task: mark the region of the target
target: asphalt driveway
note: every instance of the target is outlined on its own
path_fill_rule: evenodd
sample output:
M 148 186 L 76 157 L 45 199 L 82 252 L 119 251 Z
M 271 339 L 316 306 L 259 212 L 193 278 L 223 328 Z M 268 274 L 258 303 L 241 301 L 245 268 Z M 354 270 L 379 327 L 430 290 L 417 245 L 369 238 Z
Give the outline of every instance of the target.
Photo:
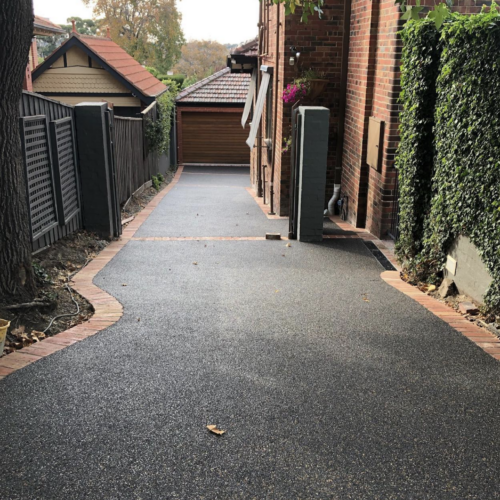
M 500 364 L 431 313 L 381 280 L 382 267 L 359 239 L 330 239 L 321 244 L 277 241 L 211 241 L 130 241 L 93 281 L 124 304 L 124 317 L 114 326 L 12 374 L 0 382 L 0 499 L 218 499 L 487 500 L 500 498 Z M 247 191 L 249 172 L 239 169 L 212 172 L 191 167 L 138 231 L 136 237 L 264 236 L 265 232 L 287 233 L 287 220 L 268 220 Z M 228 432 L 221 438 L 206 432 L 206 424 L 216 424 Z

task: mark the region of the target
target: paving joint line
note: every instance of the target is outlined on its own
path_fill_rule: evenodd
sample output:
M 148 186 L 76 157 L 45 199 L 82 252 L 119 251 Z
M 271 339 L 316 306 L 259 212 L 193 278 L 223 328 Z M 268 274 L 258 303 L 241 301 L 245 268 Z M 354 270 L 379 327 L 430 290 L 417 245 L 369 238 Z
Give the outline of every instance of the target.
M 94 307 L 94 314 L 89 320 L 29 346 L 4 356 L 0 358 L 0 380 L 20 369 L 25 367 L 73 344 L 81 341 L 117 323 L 123 314 L 123 306 L 116 298 L 93 284 L 94 278 L 134 236 L 136 232 L 162 200 L 178 182 L 183 170 L 183 166 L 180 166 L 171 182 L 146 205 L 124 229 L 121 237 L 117 240 L 113 241 L 86 266 L 79 271 L 72 279 L 70 283 L 71 287 L 88 301 Z
M 268 213 L 269 207 L 264 204 L 262 199 L 256 196 L 255 192 L 254 192 L 253 188 L 249 187 L 245 187 L 246 191 L 250 194 L 257 204 L 261 209 L 268 219 L 273 220 L 284 220 L 289 218 L 286 216 L 271 215 Z

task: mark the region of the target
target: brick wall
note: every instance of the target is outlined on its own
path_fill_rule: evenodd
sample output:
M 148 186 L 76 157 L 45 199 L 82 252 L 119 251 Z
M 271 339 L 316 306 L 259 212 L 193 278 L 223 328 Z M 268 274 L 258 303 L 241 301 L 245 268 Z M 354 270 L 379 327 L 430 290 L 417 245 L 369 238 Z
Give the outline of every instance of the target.
M 342 47 L 343 0 L 325 0 L 323 19 L 310 17 L 308 24 L 300 23 L 300 16 L 284 16 L 284 9 L 281 5 L 280 22 L 280 57 L 278 91 L 274 90 L 273 98 L 278 100 L 276 148 L 274 152 L 275 158 L 275 168 L 274 183 L 275 197 L 274 211 L 280 215 L 288 215 L 289 209 L 290 177 L 290 153 L 282 154 L 283 140 L 291 135 L 291 105 L 284 104 L 281 97 L 284 88 L 296 78 L 300 77 L 302 71 L 311 68 L 322 73 L 329 82 L 324 92 L 312 103 L 304 102 L 304 105 L 326 106 L 330 111 L 330 126 L 327 183 L 325 197 L 326 201 L 332 196 L 338 124 L 339 93 Z M 269 9 L 269 39 L 268 56 L 262 58 L 262 63 L 276 68 L 276 21 L 277 7 L 272 5 Z M 291 46 L 295 46 L 301 55 L 298 64 L 291 66 L 288 61 L 293 54 L 289 51 Z M 252 154 L 252 181 L 256 183 L 257 155 L 255 148 Z M 271 163 L 267 161 L 267 151 L 263 149 L 263 164 L 269 164 L 266 174 L 266 180 L 269 181 Z M 266 182 L 266 203 L 269 203 L 269 182 Z M 268 110 L 264 109 L 263 124 Z
M 395 214 L 395 201 L 397 197 L 397 177 L 394 165 L 396 152 L 399 141 L 399 120 L 400 66 L 402 43 L 397 33 L 403 26 L 399 9 L 392 0 L 353 0 L 352 6 L 348 85 L 342 172 L 342 192 L 348 196 L 348 222 L 359 227 L 365 227 L 378 237 L 388 237 Z M 379 172 L 366 164 L 366 144 L 368 133 L 368 120 L 371 115 L 385 122 L 385 128 L 382 147 L 382 164 Z M 459 0 L 454 10 L 466 13 L 478 12 L 481 7 L 475 5 L 473 0 Z M 421 4 L 434 5 L 430 0 Z
M 348 222 L 359 227 L 364 227 L 379 237 L 387 237 L 393 223 L 397 190 L 396 172 L 394 165 L 399 138 L 399 110 L 401 40 L 397 33 L 403 26 L 399 9 L 392 0 L 352 0 L 344 142 L 342 156 L 342 193 L 348 196 Z M 325 206 L 332 193 L 336 156 L 343 27 L 343 0 L 325 0 L 323 20 L 312 16 L 307 24 L 300 23 L 300 16 L 285 16 L 281 5 L 280 61 L 278 91 L 273 94 L 278 101 L 277 142 L 276 140 L 274 185 L 275 193 L 275 213 L 288 216 L 290 183 L 290 154 L 281 154 L 283 139 L 291 135 L 291 106 L 283 104 L 281 96 L 284 87 L 300 75 L 300 70 L 311 68 L 324 73 L 329 82 L 325 92 L 311 104 L 328 107 L 330 111 L 330 125 L 327 181 L 325 195 Z M 366 164 L 368 125 L 370 115 L 384 121 L 381 169 L 377 171 Z M 269 11 L 269 19 L 263 18 L 269 29 L 269 40 L 267 54 L 260 63 L 275 67 L 276 18 L 277 6 L 267 6 L 263 0 L 262 8 Z M 479 11 L 481 7 L 474 4 L 474 0 L 458 0 L 455 10 L 470 13 Z M 263 148 L 261 165 L 268 165 L 266 172 L 265 201 L 269 204 L 269 177 L 272 163 L 267 161 L 267 151 Z M 298 66 L 289 66 L 290 48 L 293 44 L 301 54 Z M 256 189 L 257 175 L 257 156 L 255 147 L 252 153 L 252 181 Z M 264 124 L 268 110 L 264 110 Z M 433 5 L 432 0 L 426 0 L 428 5 Z

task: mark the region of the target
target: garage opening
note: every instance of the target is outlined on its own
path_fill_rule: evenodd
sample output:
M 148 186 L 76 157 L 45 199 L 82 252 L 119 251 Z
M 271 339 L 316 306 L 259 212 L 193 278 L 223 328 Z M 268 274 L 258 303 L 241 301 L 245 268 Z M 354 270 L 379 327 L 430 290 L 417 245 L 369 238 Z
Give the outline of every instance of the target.
M 214 164 L 237 165 L 248 165 L 250 161 L 250 153 L 245 141 L 248 133 L 241 125 L 242 108 L 236 109 L 216 109 L 208 111 L 197 111 L 185 109 L 180 111 L 182 115 L 180 121 L 181 128 L 179 138 L 179 161 L 185 164 Z
M 178 160 L 180 164 L 227 165 L 239 165 L 250 166 L 250 152 L 246 142 L 248 134 L 248 128 L 243 128 L 241 122 L 245 104 L 250 87 L 251 75 L 247 73 L 232 74 L 228 67 L 211 76 L 181 91 L 176 99 L 177 117 L 177 136 Z

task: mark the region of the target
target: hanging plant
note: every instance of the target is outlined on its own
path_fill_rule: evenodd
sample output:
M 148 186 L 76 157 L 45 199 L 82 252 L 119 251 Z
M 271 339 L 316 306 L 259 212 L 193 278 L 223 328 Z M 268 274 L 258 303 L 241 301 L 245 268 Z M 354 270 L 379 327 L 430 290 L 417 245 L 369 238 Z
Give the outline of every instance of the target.
M 307 96 L 309 100 L 313 100 L 322 93 L 328 83 L 328 80 L 324 78 L 324 73 L 318 72 L 310 68 L 303 72 L 301 77 L 294 80 L 293 84 L 288 84 L 283 93 L 283 102 L 292 104 Z
M 303 98 L 307 95 L 307 86 L 303 83 L 297 83 L 293 82 L 295 83 L 290 84 L 284 89 L 282 98 L 285 103 L 292 104 Z

